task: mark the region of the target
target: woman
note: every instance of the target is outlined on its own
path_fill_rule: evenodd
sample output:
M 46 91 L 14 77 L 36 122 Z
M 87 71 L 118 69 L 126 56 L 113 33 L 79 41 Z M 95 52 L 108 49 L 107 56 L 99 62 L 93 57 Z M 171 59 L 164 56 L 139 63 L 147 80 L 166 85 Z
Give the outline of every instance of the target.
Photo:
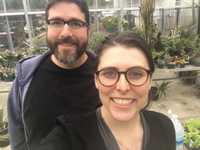
M 111 36 L 106 38 L 104 42 L 99 47 L 97 53 L 97 70 L 94 76 L 96 88 L 98 89 L 102 105 L 97 111 L 74 121 L 73 124 L 68 124 L 66 118 L 60 118 L 58 121 L 58 126 L 46 137 L 42 143 L 42 149 L 73 150 L 175 150 L 175 133 L 173 125 L 169 118 L 162 114 L 155 112 L 145 110 L 149 102 L 148 97 L 151 86 L 151 80 L 154 69 L 153 61 L 150 53 L 145 41 L 133 33 L 122 33 L 120 34 Z

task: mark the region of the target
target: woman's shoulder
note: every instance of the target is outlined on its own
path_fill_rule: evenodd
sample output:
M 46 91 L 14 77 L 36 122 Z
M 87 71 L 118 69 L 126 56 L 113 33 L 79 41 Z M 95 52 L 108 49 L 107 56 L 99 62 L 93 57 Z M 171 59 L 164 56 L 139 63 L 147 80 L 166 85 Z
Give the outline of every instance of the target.
M 173 127 L 173 124 L 170 118 L 164 114 L 158 112 L 146 110 L 142 112 L 144 113 L 143 114 L 145 118 L 149 123 L 153 125 L 154 124 L 163 123 L 168 125 L 172 125 Z
M 149 146 L 147 146 L 151 149 L 157 150 L 175 150 L 176 143 L 175 142 L 175 131 L 174 126 L 170 118 L 167 116 L 161 113 L 153 111 L 144 111 L 143 114 L 146 121 L 148 125 L 150 132 L 150 139 Z
M 173 124 L 170 118 L 164 114 L 158 112 L 152 111 L 144 111 L 143 113 L 144 117 L 147 122 L 150 128 L 151 127 L 152 129 L 156 129 L 158 131 L 159 129 L 162 130 L 164 129 L 166 131 L 170 131 L 171 133 L 175 133 L 174 125 Z

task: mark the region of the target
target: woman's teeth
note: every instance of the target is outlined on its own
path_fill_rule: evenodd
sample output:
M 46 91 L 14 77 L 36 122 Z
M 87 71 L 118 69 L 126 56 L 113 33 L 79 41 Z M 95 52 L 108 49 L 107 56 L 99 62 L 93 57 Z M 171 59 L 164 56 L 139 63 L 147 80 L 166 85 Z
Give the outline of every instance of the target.
M 132 99 L 119 99 L 113 98 L 113 102 L 117 104 L 123 105 L 127 105 L 132 103 L 134 100 Z

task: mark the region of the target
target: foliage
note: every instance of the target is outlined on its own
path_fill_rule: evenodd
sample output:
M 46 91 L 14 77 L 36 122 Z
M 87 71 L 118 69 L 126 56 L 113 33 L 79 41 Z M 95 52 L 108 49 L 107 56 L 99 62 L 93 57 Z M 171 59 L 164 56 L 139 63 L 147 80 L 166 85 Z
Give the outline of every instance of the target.
M 32 38 L 32 44 L 31 41 L 27 39 L 24 43 L 25 43 L 24 52 L 28 54 L 25 55 L 31 55 L 40 54 L 44 52 L 49 48 L 47 48 L 46 39 L 46 32 L 45 34 L 44 32 Z
M 132 29 L 132 32 L 136 33 L 138 35 L 143 38 L 145 37 L 144 31 L 141 29 L 143 28 L 135 27 Z
M 157 36 L 154 39 L 154 41 L 152 51 L 153 56 L 156 63 L 161 62 L 165 64 L 174 65 L 184 65 L 189 63 L 190 59 L 191 58 L 200 54 L 200 40 L 199 36 L 195 33 L 189 30 L 183 29 L 184 28 L 179 28 L 172 32 L 174 33 L 169 35 L 171 36 L 162 36 L 161 33 L 158 32 Z
M 140 14 L 143 22 L 142 26 L 145 34 L 145 39 L 150 46 L 151 46 L 151 42 L 154 29 L 153 16 L 153 15 L 155 8 L 155 0 L 142 0 L 141 3 Z
M 193 148 L 198 148 L 199 150 L 200 146 L 200 119 L 189 119 L 191 120 L 187 120 L 184 125 L 185 131 L 184 142 L 188 147 Z
M 152 87 L 154 87 L 154 91 L 151 91 L 155 93 L 149 93 L 152 94 L 151 97 L 153 99 L 154 98 L 159 99 L 163 96 L 166 96 L 167 93 L 166 92 L 169 86 L 169 84 L 172 82 L 166 81 L 162 82 L 161 84 L 158 84 L 156 81 L 155 86 Z
M 114 16 L 109 16 L 107 17 L 106 17 L 102 19 L 102 23 L 104 27 L 106 30 L 106 31 L 110 32 L 114 32 L 118 31 L 119 22 L 119 18 Z
M 158 87 L 158 91 L 157 91 L 159 99 L 160 98 L 163 96 L 166 96 L 166 92 L 169 86 L 169 84 L 172 82 L 166 81 L 162 82 Z
M 89 40 L 88 49 L 92 51 L 96 52 L 96 49 L 97 45 L 101 43 L 105 38 L 106 34 L 102 32 L 93 32 L 90 37 Z
M 33 38 L 32 40 L 32 44 L 30 44 L 31 42 L 28 40 L 25 41 L 25 46 L 24 48 L 20 48 L 20 50 L 16 50 L 16 52 L 14 52 L 7 50 L 0 52 L 0 80 L 11 81 L 14 79 L 15 75 L 15 66 L 16 62 L 25 57 L 32 55 L 34 55 L 42 53 L 47 50 L 46 42 L 46 38 L 45 35 L 47 35 L 43 33 Z
M 3 52 L 0 52 L 0 80 L 6 80 L 10 81 L 13 80 L 15 76 L 15 72 L 14 68 L 17 61 L 23 57 L 23 55 L 19 53 L 15 53 L 11 51 L 7 50 Z

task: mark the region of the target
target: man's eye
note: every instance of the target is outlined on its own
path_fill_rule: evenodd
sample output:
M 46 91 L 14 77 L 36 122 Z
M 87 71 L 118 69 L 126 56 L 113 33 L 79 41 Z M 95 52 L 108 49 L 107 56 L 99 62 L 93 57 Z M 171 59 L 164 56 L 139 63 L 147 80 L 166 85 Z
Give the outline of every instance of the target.
M 76 21 L 71 21 L 70 23 L 69 21 L 69 26 L 72 27 L 78 27 L 78 28 L 83 26 L 82 22 Z
M 52 20 L 48 23 L 51 25 L 63 25 L 65 23 L 62 21 L 56 20 Z

